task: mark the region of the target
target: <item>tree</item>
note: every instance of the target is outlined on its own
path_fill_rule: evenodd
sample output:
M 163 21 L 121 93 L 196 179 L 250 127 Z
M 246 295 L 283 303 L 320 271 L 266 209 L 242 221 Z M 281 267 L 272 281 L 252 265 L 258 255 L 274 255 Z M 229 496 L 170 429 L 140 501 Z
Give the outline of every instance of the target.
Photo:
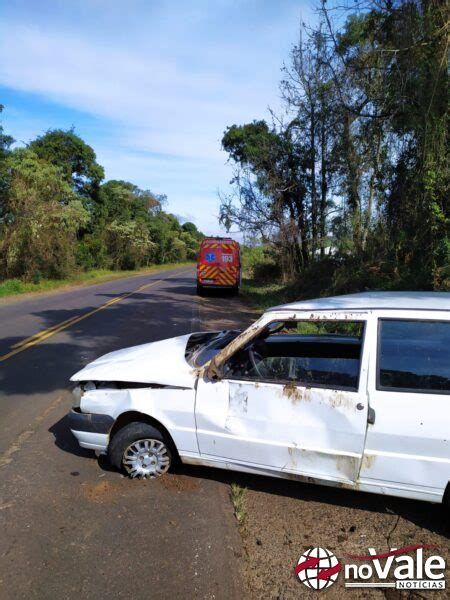
M 23 277 L 30 280 L 36 273 L 49 277 L 61 278 L 70 273 L 75 265 L 75 242 L 78 229 L 86 225 L 89 217 L 80 199 L 62 176 L 59 168 L 44 161 L 29 149 L 16 149 L 7 157 L 7 165 L 10 175 L 10 180 L 4 218 L 0 226 L 0 271 L 4 277 Z
M 182 228 L 177 218 L 162 211 L 168 197 L 139 187 L 128 181 L 111 180 L 101 185 L 104 169 L 96 162 L 95 151 L 72 131 L 52 130 L 32 141 L 26 149 L 9 151 L 13 139 L 4 134 L 0 125 L 0 277 L 20 277 L 33 280 L 40 276 L 59 278 L 68 275 L 77 268 L 88 269 L 98 268 L 135 269 L 153 262 L 175 261 L 195 258 L 202 235 L 193 223 L 188 223 Z
M 183 231 L 188 233 L 195 238 L 202 235 L 198 230 L 195 224 L 191 222 L 186 222 L 182 224 L 182 229 Z
M 2 126 L 0 123 L 0 221 L 1 221 L 4 211 L 9 183 L 9 180 L 7 166 L 7 158 L 9 154 L 11 145 L 13 144 L 14 140 L 11 136 L 5 134 Z M 4 108 L 0 103 L 0 114 Z
M 382 252 L 394 269 L 394 276 L 406 286 L 438 287 L 443 286 L 449 261 L 449 226 L 447 142 L 447 100 L 448 8 L 440 0 L 420 1 L 409 0 L 404 2 L 371 2 L 367 5 L 356 7 L 359 11 L 349 15 L 344 26 L 335 31 L 331 10 L 322 2 L 322 11 L 326 19 L 336 58 L 333 70 L 336 91 L 344 115 L 341 156 L 346 156 L 346 173 L 348 206 L 354 211 L 353 231 L 357 251 L 365 251 L 371 229 L 379 235 L 381 223 L 387 232 L 387 243 Z M 372 222 L 375 199 L 378 195 L 378 222 Z
M 4 133 L 3 127 L 0 123 L 0 160 L 4 160 L 8 154 L 10 146 L 13 144 L 14 140 L 12 137 Z M 0 104 L 0 114 L 4 110 L 4 106 Z
M 71 185 L 75 192 L 87 198 L 93 198 L 97 192 L 101 181 L 104 177 L 104 169 L 97 163 L 95 151 L 72 130 L 65 131 L 60 129 L 46 131 L 44 135 L 40 136 L 29 144 L 29 148 L 41 159 L 46 161 L 55 166 L 60 168 L 65 181 Z
M 255 121 L 242 126 L 233 125 L 225 131 L 222 141 L 223 148 L 230 154 L 230 158 L 237 164 L 237 171 L 233 181 L 238 188 L 235 197 L 226 197 L 222 199 L 220 220 L 227 226 L 235 223 L 251 234 L 258 234 L 278 248 L 282 258 L 284 275 L 289 276 L 299 271 L 309 260 L 308 238 L 309 234 L 305 200 L 306 188 L 305 169 L 306 165 L 304 157 L 303 148 L 295 143 L 293 123 L 269 127 L 265 121 Z
M 333 255 L 340 261 L 330 261 L 341 273 L 334 278 L 345 287 L 355 288 L 355 273 L 361 274 L 361 286 L 378 281 L 365 275 L 370 272 L 392 287 L 447 289 L 450 285 L 450 258 L 447 143 L 448 95 L 448 6 L 439 0 L 372 0 L 354 3 L 348 8 L 321 0 L 318 25 L 313 28 L 303 26 L 299 42 L 293 49 L 280 86 L 286 109 L 282 119 L 272 114 L 272 127 L 263 121 L 228 127 L 221 142 L 236 167 L 234 193 L 222 197 L 220 219 L 228 227 L 234 224 L 252 234 L 257 234 L 276 251 L 276 264 L 281 265 L 286 278 L 301 274 L 307 265 L 325 258 L 325 246 L 331 246 Z
M 328 209 L 331 203 L 329 199 L 329 184 L 331 172 L 331 151 L 336 119 L 336 104 L 333 91 L 333 83 L 328 65 L 330 58 L 330 50 L 321 22 L 316 30 L 309 32 L 305 30 L 306 35 L 301 34 L 299 43 L 292 48 L 290 65 L 283 68 L 285 77 L 281 83 L 281 91 L 288 111 L 292 116 L 291 128 L 295 137 L 295 143 L 303 148 L 305 164 L 306 197 L 305 202 L 309 211 L 308 217 L 311 221 L 310 234 L 310 249 L 312 257 L 316 256 L 318 248 L 322 257 L 326 242 Z
M 148 228 L 143 220 L 131 220 L 123 222 L 115 220 L 107 226 L 106 235 L 109 255 L 112 257 L 112 267 L 119 269 L 133 269 L 150 263 L 155 245 L 151 240 Z

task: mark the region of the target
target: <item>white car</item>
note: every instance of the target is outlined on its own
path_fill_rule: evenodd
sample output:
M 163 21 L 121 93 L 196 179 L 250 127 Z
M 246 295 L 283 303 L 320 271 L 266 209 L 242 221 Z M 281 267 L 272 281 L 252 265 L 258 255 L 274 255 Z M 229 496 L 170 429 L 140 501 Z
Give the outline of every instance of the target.
M 175 458 L 184 462 L 436 502 L 448 499 L 450 488 L 450 293 L 422 292 L 372 292 L 293 303 L 271 309 L 244 332 L 231 331 L 196 333 L 112 352 L 92 362 L 70 379 L 79 383 L 74 392 L 78 400 L 69 416 L 70 428 L 82 447 L 108 454 L 111 463 L 133 477 L 150 478 L 164 475 Z

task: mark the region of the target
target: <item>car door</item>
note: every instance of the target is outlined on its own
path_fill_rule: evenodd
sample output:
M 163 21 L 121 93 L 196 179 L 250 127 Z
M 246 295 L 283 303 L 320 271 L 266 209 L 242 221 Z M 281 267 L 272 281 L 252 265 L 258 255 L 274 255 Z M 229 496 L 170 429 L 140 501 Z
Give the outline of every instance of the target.
M 357 477 L 363 452 L 368 410 L 366 389 L 368 350 L 366 325 L 367 314 L 359 314 L 354 322 L 360 327 L 361 334 L 357 361 L 351 342 L 341 345 L 333 339 L 327 345 L 327 339 L 316 340 L 314 335 L 308 349 L 306 337 L 302 334 L 295 340 L 285 341 L 281 333 L 277 339 L 266 337 L 262 347 L 259 338 L 236 352 L 229 360 L 231 365 L 244 361 L 249 351 L 262 352 L 261 346 L 267 355 L 264 359 L 269 368 L 258 373 L 251 369 L 225 368 L 223 377 L 216 381 L 205 376 L 198 381 L 196 404 L 197 435 L 200 453 L 206 458 L 224 459 L 228 462 L 275 471 L 296 473 L 321 479 L 354 482 Z M 317 331 L 326 329 L 327 323 L 336 328 L 339 324 L 352 325 L 343 313 L 340 318 L 335 313 L 333 318 L 322 315 L 319 321 L 296 318 L 294 327 L 301 328 L 306 323 Z M 346 352 L 352 354 L 347 360 L 340 355 Z
M 428 311 L 379 311 L 378 316 L 378 350 L 376 360 L 371 361 L 369 377 L 369 390 L 370 404 L 374 411 L 374 422 L 368 426 L 365 454 L 359 478 L 364 489 L 391 493 L 437 502 L 441 500 L 446 486 L 450 479 L 450 323 L 448 312 Z

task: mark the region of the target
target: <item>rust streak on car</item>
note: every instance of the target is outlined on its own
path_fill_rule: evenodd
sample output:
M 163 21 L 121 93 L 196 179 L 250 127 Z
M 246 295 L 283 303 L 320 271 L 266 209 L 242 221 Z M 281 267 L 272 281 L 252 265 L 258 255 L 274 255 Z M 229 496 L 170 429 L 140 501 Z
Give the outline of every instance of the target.
M 283 387 L 282 391 L 282 395 L 288 398 L 294 405 L 302 400 L 309 401 L 311 398 L 311 390 L 307 388 L 304 391 L 296 386 L 295 382 L 290 382 Z

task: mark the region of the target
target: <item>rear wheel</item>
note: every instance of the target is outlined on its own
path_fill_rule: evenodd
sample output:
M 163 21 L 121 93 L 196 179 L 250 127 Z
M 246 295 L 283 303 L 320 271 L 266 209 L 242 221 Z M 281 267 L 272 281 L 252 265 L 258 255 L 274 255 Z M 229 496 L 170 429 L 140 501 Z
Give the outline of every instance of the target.
M 111 464 L 120 470 L 124 470 L 130 478 L 153 479 L 164 475 L 169 469 L 173 460 L 173 454 L 170 443 L 158 429 L 146 423 L 138 422 L 132 422 L 118 431 L 111 441 L 108 452 Z
M 202 296 L 204 294 L 204 290 L 203 286 L 201 286 L 198 282 L 197 284 L 197 295 Z

